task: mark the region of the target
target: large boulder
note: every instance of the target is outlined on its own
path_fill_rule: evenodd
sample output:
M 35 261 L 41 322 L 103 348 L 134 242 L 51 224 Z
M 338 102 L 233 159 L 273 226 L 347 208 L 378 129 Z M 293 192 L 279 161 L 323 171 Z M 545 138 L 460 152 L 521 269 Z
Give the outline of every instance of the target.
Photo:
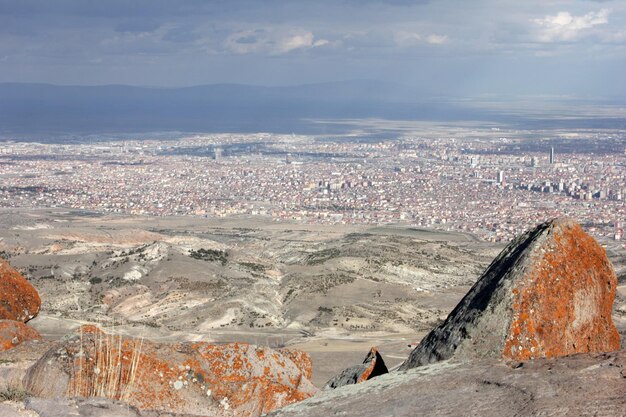
M 268 348 L 239 343 L 216 345 L 203 342 L 193 343 L 163 344 L 140 339 L 106 334 L 94 326 L 84 326 L 51 349 L 27 371 L 23 382 L 24 388 L 35 395 L 43 398 L 68 397 L 104 397 L 122 401 L 143 410 L 164 410 L 175 413 L 185 413 L 212 416 L 222 415 L 255 416 L 312 396 L 317 390 L 308 379 L 309 370 L 301 370 L 302 362 L 296 365 L 287 354 Z
M 151 417 L 201 417 L 197 415 L 185 414 L 175 414 L 167 412 L 144 410 L 140 410 L 125 403 L 100 397 L 96 398 L 62 398 L 46 399 L 34 397 L 28 397 L 24 402 L 25 409 L 31 412 L 25 415 L 32 416 L 34 411 L 38 417 Z M 1 417 L 9 417 L 2 414 L 0 413 Z
M 41 340 L 41 335 L 34 329 L 24 324 L 24 323 L 12 320 L 0 320 L 0 351 L 3 351 L 11 349 L 25 341 L 32 340 Z
M 337 375 L 332 378 L 326 383 L 325 388 L 335 389 L 346 385 L 350 385 L 360 383 L 389 372 L 382 357 L 376 347 L 372 347 L 368 354 L 366 356 L 362 364 L 347 368 Z
M 463 360 L 488 357 L 521 360 L 542 357 L 555 357 L 577 353 L 614 351 L 620 349 L 620 337 L 612 321 L 612 308 L 617 282 L 614 270 L 603 248 L 572 219 L 555 219 L 542 224 L 512 241 L 492 263 L 444 322 L 425 337 L 399 369 L 403 370 L 451 358 Z
M 500 360 L 486 359 L 469 362 L 441 362 L 400 372 L 392 372 L 362 384 L 351 385 L 334 390 L 325 390 L 306 400 L 272 412 L 268 417 L 413 417 L 418 416 L 439 417 L 462 416 L 497 417 L 506 416 L 581 416 L 624 417 L 626 408 L 626 351 L 622 350 L 617 352 L 581 354 L 555 358 L 541 358 L 512 366 Z
M 35 288 L 18 272 L 14 269 L 4 260 L 0 258 L 0 319 L 21 321 L 26 322 L 34 317 L 38 314 L 41 304 L 41 300 Z

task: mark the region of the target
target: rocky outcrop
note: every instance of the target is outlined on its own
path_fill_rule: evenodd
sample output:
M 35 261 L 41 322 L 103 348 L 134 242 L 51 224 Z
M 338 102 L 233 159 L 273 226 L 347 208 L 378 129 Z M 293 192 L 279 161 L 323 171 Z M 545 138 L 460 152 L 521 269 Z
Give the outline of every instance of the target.
M 347 386 L 334 390 L 324 390 L 308 400 L 271 412 L 270 417 L 324 417 L 331 416 L 354 417 L 474 416 L 489 417 L 512 416 L 623 416 L 626 409 L 626 350 L 604 354 L 581 354 L 550 359 L 542 358 L 510 366 L 500 360 L 486 359 L 470 362 L 441 362 L 400 372 L 390 372 L 365 383 Z
M 175 413 L 198 414 L 208 416 L 221 415 L 258 416 L 274 409 L 312 396 L 318 391 L 307 378 L 311 370 L 301 370 L 303 361 L 296 365 L 288 355 L 272 349 L 240 343 L 217 345 L 202 342 L 196 343 L 162 344 L 140 339 L 109 335 L 92 326 L 83 326 L 80 330 L 51 349 L 28 370 L 23 382 L 25 389 L 37 396 L 46 398 L 65 397 L 104 397 L 125 402 L 142 410 L 164 410 Z
M 556 219 L 542 224 L 516 239 L 502 251 L 443 323 L 424 338 L 400 369 L 407 369 L 447 359 L 507 358 L 517 360 L 544 357 L 553 357 L 585 352 L 605 352 L 620 349 L 620 340 L 611 316 L 617 281 L 613 268 L 603 248 L 575 222 L 569 219 Z
M 362 364 L 355 366 L 346 369 L 326 383 L 325 388 L 335 389 L 342 386 L 360 383 L 389 372 L 382 357 L 376 347 L 372 347 Z
M 140 410 L 128 404 L 105 398 L 64 398 L 46 399 L 31 397 L 26 399 L 25 404 L 25 409 L 29 411 L 28 417 L 33 415 L 29 413 L 36 413 L 40 417 L 66 417 L 70 416 L 75 417 L 200 417 L 200 416 L 188 414 L 177 414 L 148 410 Z
M 34 287 L 18 272 L 14 269 L 4 260 L 0 259 L 0 319 L 26 322 L 34 317 L 38 314 L 41 304 L 39 295 Z
M 11 349 L 25 341 L 32 340 L 41 340 L 41 335 L 34 329 L 24 324 L 24 323 L 12 320 L 0 320 L 0 351 L 3 351 Z

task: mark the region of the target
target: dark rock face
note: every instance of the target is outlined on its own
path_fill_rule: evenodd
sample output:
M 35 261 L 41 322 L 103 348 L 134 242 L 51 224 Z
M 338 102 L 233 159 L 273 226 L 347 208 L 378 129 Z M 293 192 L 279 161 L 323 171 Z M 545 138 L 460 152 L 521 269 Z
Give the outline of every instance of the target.
M 310 361 L 304 352 L 287 354 L 268 348 L 239 343 L 216 345 L 203 342 L 167 344 L 132 338 L 106 334 L 94 326 L 83 326 L 74 334 L 64 338 L 60 343 L 49 350 L 26 372 L 23 381 L 23 388 L 41 398 L 74 397 L 103 397 L 124 402 L 141 410 L 162 410 L 167 412 L 211 416 L 221 415 L 259 416 L 272 410 L 310 397 L 318 391 L 306 377 L 311 371 L 306 368 Z M 290 356 L 298 359 L 298 365 L 291 360 Z
M 0 258 L 0 319 L 11 320 L 26 322 L 34 317 L 38 314 L 41 304 L 41 300 L 37 291 L 25 278 L 5 261 Z
M 388 370 L 381 355 L 375 347 L 373 347 L 364 360 L 362 364 L 351 367 L 346 369 L 326 383 L 325 388 L 335 389 L 342 386 L 360 383 L 381 375 L 388 373 Z
M 399 369 L 404 370 L 451 358 L 466 360 L 485 358 L 505 358 L 520 360 L 542 357 L 554 357 L 577 353 L 614 351 L 620 349 L 620 339 L 611 317 L 617 282 L 614 270 L 603 248 L 575 222 L 569 219 L 556 219 L 542 224 L 511 242 L 492 263 L 473 287 L 442 324 L 427 335 Z

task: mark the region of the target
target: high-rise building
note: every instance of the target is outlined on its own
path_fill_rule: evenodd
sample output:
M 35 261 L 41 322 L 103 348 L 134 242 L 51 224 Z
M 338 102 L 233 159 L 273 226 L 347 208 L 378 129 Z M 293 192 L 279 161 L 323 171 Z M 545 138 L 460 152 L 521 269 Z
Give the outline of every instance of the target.
M 500 184 L 504 184 L 504 171 L 499 171 L 498 174 L 497 178 L 497 182 Z
M 549 156 L 549 162 L 550 164 L 554 164 L 555 163 L 554 154 L 554 147 L 551 147 L 550 153 Z
M 539 163 L 538 162 L 538 158 L 536 157 L 532 157 L 531 160 L 531 166 L 534 167 L 538 167 Z

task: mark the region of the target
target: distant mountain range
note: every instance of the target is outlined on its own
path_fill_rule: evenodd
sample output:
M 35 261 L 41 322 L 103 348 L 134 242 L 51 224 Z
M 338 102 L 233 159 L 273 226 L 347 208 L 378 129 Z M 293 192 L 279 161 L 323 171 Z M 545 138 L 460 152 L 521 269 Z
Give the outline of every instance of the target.
M 175 88 L 139 87 L 119 85 L 91 86 L 58 86 L 46 84 L 0 83 L 0 133 L 3 137 L 26 135 L 38 136 L 101 133 L 130 133 L 175 131 L 184 132 L 234 132 L 339 133 L 345 126 L 323 123 L 318 120 L 376 118 L 397 120 L 460 121 L 465 120 L 523 124 L 527 127 L 528 119 L 493 106 L 479 107 L 475 102 L 426 97 L 411 89 L 398 84 L 366 80 L 337 82 L 280 87 L 267 87 L 232 84 L 222 84 Z M 594 117 L 594 125 L 601 124 L 606 120 Z

